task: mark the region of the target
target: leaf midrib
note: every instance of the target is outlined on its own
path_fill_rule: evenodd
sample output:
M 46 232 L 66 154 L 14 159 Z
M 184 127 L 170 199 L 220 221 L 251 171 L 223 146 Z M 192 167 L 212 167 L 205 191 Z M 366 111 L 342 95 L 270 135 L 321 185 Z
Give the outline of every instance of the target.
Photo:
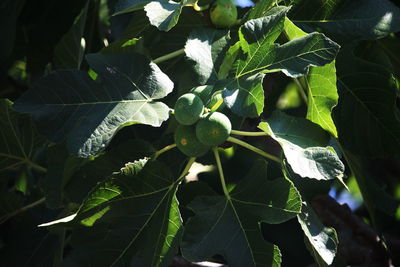
M 106 101 L 91 102 L 75 103 L 67 103 L 69 104 L 63 103 L 48 103 L 42 105 L 46 106 L 74 106 L 93 105 L 100 105 L 111 104 L 130 103 L 144 103 L 153 102 L 153 99 L 143 99 L 141 100 L 124 100 Z

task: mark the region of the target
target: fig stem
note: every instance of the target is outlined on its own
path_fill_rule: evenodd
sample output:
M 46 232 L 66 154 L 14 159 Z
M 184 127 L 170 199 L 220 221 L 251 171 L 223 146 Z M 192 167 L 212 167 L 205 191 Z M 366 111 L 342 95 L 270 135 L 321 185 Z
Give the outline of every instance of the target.
M 219 99 L 211 108 L 211 112 L 214 112 L 215 111 L 220 107 L 224 100 L 223 99 L 224 98 Z
M 230 137 L 227 138 L 227 141 L 244 147 L 264 157 L 274 161 L 280 164 L 282 164 L 282 163 L 281 159 L 262 150 L 249 144 L 248 143 L 238 139 L 230 136 Z
M 301 83 L 298 78 L 293 78 L 293 79 L 295 82 L 297 86 L 298 91 L 302 99 L 305 102 L 306 106 L 308 102 L 308 98 L 305 92 L 306 91 L 304 87 Z
M 214 154 L 217 165 L 218 170 L 220 179 L 224 194 L 229 200 L 230 198 L 230 196 L 225 182 L 224 175 L 220 158 L 219 153 L 217 147 L 213 147 L 212 149 Z
M 269 136 L 269 134 L 265 132 L 253 132 L 243 131 L 235 130 L 231 130 L 231 134 L 243 136 Z
M 45 202 L 45 198 L 44 197 L 34 202 L 20 208 L 12 212 L 1 217 L 0 218 L 0 224 L 4 223 L 4 222 L 13 217 L 19 214 L 37 206 L 40 205 Z
M 176 147 L 177 146 L 175 143 L 173 144 L 168 145 L 163 148 L 159 150 L 154 153 L 154 157 L 153 160 L 156 160 L 159 156 L 165 152 L 166 152 Z
M 208 4 L 204 6 L 200 6 L 199 7 L 198 2 L 196 2 L 192 5 L 194 10 L 197 11 L 203 11 L 209 8 L 211 6 Z
M 34 169 L 40 172 L 45 173 L 47 172 L 47 169 L 29 160 L 26 160 L 28 161 L 24 161 Z
M 191 167 L 195 161 L 196 159 L 196 157 L 190 157 L 187 164 L 186 165 L 184 169 L 178 178 L 177 182 L 178 180 L 179 182 L 188 174 Z
M 156 64 L 166 61 L 173 58 L 181 55 L 185 53 L 184 50 L 184 48 L 178 50 L 162 56 L 155 59 L 152 62 Z

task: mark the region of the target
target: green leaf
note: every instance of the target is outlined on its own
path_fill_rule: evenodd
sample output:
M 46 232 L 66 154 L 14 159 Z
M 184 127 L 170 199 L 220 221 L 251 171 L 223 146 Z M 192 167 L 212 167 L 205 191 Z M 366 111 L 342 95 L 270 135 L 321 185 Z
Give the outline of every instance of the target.
M 338 74 L 339 104 L 335 109 L 334 116 L 335 122 L 338 129 L 340 144 L 353 153 L 353 154 L 373 157 L 398 154 L 400 147 L 400 122 L 399 111 L 396 105 L 396 87 L 393 81 L 392 74 L 386 70 L 383 66 L 369 62 L 355 56 L 349 47 L 338 58 Z
M 128 39 L 122 38 L 115 41 L 108 46 L 103 48 L 100 52 L 103 54 L 109 54 L 130 53 L 136 53 L 146 55 L 146 50 L 144 46 L 144 40 L 140 38 L 136 38 Z
M 390 62 L 392 64 L 387 64 L 390 66 L 389 69 L 392 72 L 399 78 L 400 78 L 400 55 L 395 52 L 400 50 L 400 44 L 398 41 L 398 39 L 393 36 L 387 38 L 378 40 L 376 42 L 376 50 L 381 50 L 376 52 L 380 58 L 381 54 L 381 53 L 386 55 L 385 60 L 387 58 Z
M 337 130 L 331 115 L 333 109 L 337 104 L 339 96 L 338 96 L 336 84 L 336 73 L 335 60 L 333 62 L 321 67 L 312 67 L 307 77 L 306 76 L 308 91 L 308 106 L 306 118 L 319 125 L 324 129 L 332 134 L 333 137 L 337 137 Z
M 25 1 L 24 10 L 28 11 L 22 13 L 19 22 L 20 29 L 24 34 L 20 36 L 24 41 L 21 43 L 26 50 L 26 53 L 20 56 L 26 55 L 27 66 L 27 70 L 38 77 L 43 75 L 45 69 L 48 63 L 52 61 L 54 49 L 59 42 L 63 35 L 67 33 L 71 28 L 76 18 L 85 6 L 88 0 L 77 1 L 65 0 L 61 0 L 57 1 L 57 4 L 49 0 L 43 0 L 45 1 L 35 2 Z
M 311 67 L 309 72 L 305 79 L 308 97 L 307 114 L 306 118 L 315 123 L 320 125 L 324 129 L 331 133 L 335 137 L 337 137 L 337 130 L 331 116 L 332 109 L 337 105 L 338 100 L 338 96 L 336 84 L 336 74 L 335 61 L 334 61 L 324 66 L 318 67 Z M 290 40 L 306 35 L 307 34 L 297 27 L 287 18 L 285 21 L 285 30 L 286 34 Z
M 257 3 L 251 10 L 250 8 L 249 12 L 245 15 L 246 20 L 256 19 L 262 17 L 266 15 L 266 14 L 270 9 L 276 2 L 273 0 L 262 0 L 258 2 Z
M 354 40 L 378 39 L 384 37 L 390 33 L 400 31 L 400 8 L 388 0 L 380 0 L 378 6 L 375 0 L 350 0 L 330 1 L 329 4 L 316 0 L 296 0 L 293 8 L 289 17 L 298 25 L 303 28 L 308 27 L 316 28 L 320 27 L 330 36 L 334 36 L 348 42 L 354 42 Z
M 25 2 L 24 0 L 7 0 L 3 2 L 0 11 L 0 28 L 3 35 L 8 37 L 0 42 L 0 62 L 4 62 L 12 54 L 15 40 L 17 32 L 17 25 L 19 14 L 23 7 Z
M 87 17 L 89 3 L 88 1 L 70 29 L 61 39 L 55 47 L 54 52 L 53 61 L 56 69 L 80 69 L 81 64 L 83 60 L 85 48 L 85 43 L 83 38 Z
M 82 203 L 89 191 L 95 187 L 100 182 L 113 173 L 120 171 L 121 166 L 128 162 L 151 156 L 155 151 L 151 144 L 139 139 L 129 139 L 115 146 L 111 147 L 108 151 L 87 162 L 73 175 L 64 188 L 64 197 L 73 203 Z
M 277 247 L 265 241 L 261 235 L 259 222 L 278 223 L 288 220 L 301 211 L 301 198 L 291 182 L 282 178 L 271 180 L 266 178 L 267 165 L 265 161 L 257 161 L 246 177 L 228 196 L 200 196 L 196 198 L 188 206 L 197 214 L 186 223 L 181 246 L 183 256 L 192 261 L 201 261 L 217 254 L 223 256 L 230 266 L 280 266 L 280 253 Z
M 302 207 L 302 211 L 297 217 L 301 227 L 312 248 L 312 254 L 316 253 L 328 266 L 333 262 L 337 251 L 338 239 L 334 228 L 325 227 L 320 220 L 314 210 L 310 207 L 308 203 L 304 202 Z
M 152 1 L 148 0 L 120 0 L 115 4 L 114 16 L 117 15 L 131 12 L 137 10 L 141 9 L 148 3 Z
M 369 158 L 357 155 L 346 149 L 343 149 L 343 152 L 354 176 L 361 191 L 363 200 L 368 210 L 375 228 L 376 227 L 380 230 L 384 230 L 386 223 L 384 222 L 385 218 L 383 215 L 393 216 L 400 207 L 400 202 L 384 190 L 380 184 L 379 177 L 376 177 L 370 167 L 377 164 L 376 158 Z
M 48 166 L 46 175 L 41 182 L 41 185 L 44 192 L 47 207 L 51 209 L 61 208 L 63 204 L 64 186 L 69 182 L 74 173 L 83 163 L 82 159 L 70 156 L 64 145 L 56 145 L 49 148 L 47 153 L 48 157 L 47 163 Z
M 27 92 L 15 103 L 14 107 L 18 112 L 31 113 L 41 132 L 54 142 L 61 142 L 66 136 L 67 146 L 70 152 L 80 157 L 87 157 L 96 154 L 105 148 L 119 129 L 125 126 L 137 123 L 145 124 L 157 127 L 169 117 L 169 108 L 165 104 L 156 101 L 172 91 L 173 83 L 156 65 L 140 55 L 134 54 L 124 54 L 112 55 L 93 54 L 86 56 L 89 64 L 99 77 L 97 81 L 93 81 L 86 73 L 78 71 L 62 71 L 53 73 L 39 80 L 33 88 Z
M 43 138 L 38 135 L 35 127 L 28 116 L 25 116 L 17 113 L 11 109 L 12 102 L 6 99 L 0 99 L 0 130 L 1 128 L 0 137 L 0 170 L 19 168 L 20 165 L 27 164 L 35 168 L 36 164 L 32 161 L 35 152 L 38 147 L 43 144 Z
M 118 173 L 112 175 L 93 189 L 81 206 L 72 224 L 77 224 L 77 228 L 73 231 L 71 243 L 75 249 L 70 256 L 69 260 L 81 265 L 86 264 L 98 266 L 110 266 L 114 264 L 131 264 L 135 266 L 168 266 L 176 252 L 182 225 L 175 193 L 180 180 L 174 179 L 168 169 L 163 163 L 156 161 L 139 160 L 128 164 Z
M 246 57 L 238 61 L 235 72 L 235 77 L 240 77 L 248 74 L 262 71 L 267 72 L 283 71 L 287 75 L 291 77 L 296 77 L 307 74 L 309 66 L 322 66 L 334 60 L 339 48 L 337 44 L 322 34 L 317 33 L 313 33 L 294 39 L 282 45 L 273 43 L 279 35 L 283 29 L 285 16 L 288 10 L 283 8 L 276 11 L 275 14 L 261 18 L 248 21 L 244 25 L 240 27 L 240 33 L 239 35 L 242 49 Z
M 264 106 L 264 92 L 262 82 L 265 75 L 263 74 L 257 74 L 253 75 L 249 75 L 245 76 L 235 79 L 229 79 L 221 81 L 216 84 L 216 88 L 222 89 L 222 95 L 224 99 L 224 103 L 235 113 L 240 116 L 247 117 L 258 117 L 262 113 Z
M 291 117 L 281 112 L 274 112 L 268 120 L 261 122 L 258 127 L 267 133 L 280 144 L 287 161 L 293 171 L 302 177 L 306 177 L 321 180 L 329 180 L 343 177 L 344 170 L 344 166 L 336 154 L 326 147 L 321 147 L 325 133 L 316 125 L 302 118 Z
M 239 42 L 241 51 L 238 51 L 238 42 L 228 50 L 228 54 L 222 64 L 222 68 L 220 72 L 220 77 L 224 77 L 228 72 L 229 66 L 236 58 L 236 62 L 232 66 L 230 72 L 232 77 L 224 81 L 225 86 L 223 94 L 225 103 L 234 112 L 239 116 L 248 117 L 258 117 L 263 110 L 264 104 L 264 98 L 262 84 L 263 72 L 283 71 L 287 76 L 296 77 L 307 74 L 309 66 L 322 66 L 332 61 L 338 52 L 339 46 L 335 43 L 321 34 L 314 33 L 294 39 L 282 45 L 275 44 L 274 42 L 279 36 L 284 28 L 285 16 L 289 9 L 285 7 L 278 7 L 270 10 L 265 17 L 251 20 L 246 22 L 239 30 Z
M 179 3 L 171 1 L 153 1 L 147 4 L 144 8 L 149 19 L 151 25 L 156 26 L 160 30 L 164 31 L 168 31 L 174 27 L 178 23 L 179 17 L 182 11 L 182 9 L 187 2 L 186 0 L 183 0 Z
M 228 32 L 219 30 L 204 28 L 195 28 L 188 38 L 185 47 L 185 53 L 187 58 L 194 63 L 194 70 L 198 76 L 199 82 L 201 85 L 214 83 L 218 78 L 219 67 L 225 54 L 230 38 Z

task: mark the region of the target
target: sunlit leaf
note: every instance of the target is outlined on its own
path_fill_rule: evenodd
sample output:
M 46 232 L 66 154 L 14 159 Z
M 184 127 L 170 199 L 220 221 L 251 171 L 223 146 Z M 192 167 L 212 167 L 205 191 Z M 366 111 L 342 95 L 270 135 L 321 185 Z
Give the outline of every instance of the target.
M 302 118 L 291 117 L 281 112 L 274 112 L 272 116 L 265 121 L 261 122 L 258 127 L 267 133 L 281 145 L 283 152 L 288 163 L 293 171 L 302 177 L 306 177 L 321 180 L 329 180 L 343 177 L 344 169 L 344 165 L 340 160 L 337 155 L 329 149 L 323 146 L 323 142 L 325 134 L 318 126 Z
M 198 76 L 199 82 L 201 84 L 209 84 L 215 82 L 218 78 L 219 65 L 220 65 L 226 51 L 228 47 L 227 46 L 230 39 L 227 31 L 215 30 L 204 28 L 194 29 L 190 36 L 189 36 L 185 46 L 185 53 L 187 58 L 194 63 L 194 70 Z
M 305 235 L 312 247 L 313 252 L 317 253 L 328 266 L 333 262 L 337 251 L 338 240 L 335 229 L 324 226 L 318 217 L 308 203 L 304 203 L 302 208 L 302 212 L 297 217 L 301 227 Z
M 336 84 L 336 74 L 335 61 L 334 61 L 324 66 L 316 67 L 311 67 L 309 73 L 304 79 L 308 97 L 307 114 L 307 118 L 313 122 L 320 125 L 324 129 L 331 133 L 335 137 L 337 137 L 337 131 L 331 115 L 332 110 L 338 101 L 338 96 Z M 305 35 L 307 34 L 294 25 L 290 20 L 286 19 L 285 22 L 285 32 L 289 39 L 294 39 Z

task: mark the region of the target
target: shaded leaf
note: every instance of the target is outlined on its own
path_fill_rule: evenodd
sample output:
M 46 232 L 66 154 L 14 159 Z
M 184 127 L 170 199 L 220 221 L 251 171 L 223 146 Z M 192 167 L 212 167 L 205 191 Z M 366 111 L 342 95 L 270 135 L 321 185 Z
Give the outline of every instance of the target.
M 58 0 L 56 5 L 52 0 L 34 1 L 25 1 L 24 9 L 28 11 L 25 15 L 23 20 L 20 19 L 21 25 L 19 25 L 24 32 L 23 37 L 24 40 L 28 40 L 28 43 L 25 43 L 27 51 L 27 68 L 32 74 L 36 74 L 39 78 L 43 74 L 47 64 L 52 61 L 55 47 L 61 39 L 71 28 L 76 18 L 89 0 Z
M 85 48 L 85 44 L 83 39 L 89 5 L 88 1 L 70 29 L 61 39 L 55 47 L 54 52 L 53 61 L 56 69 L 80 69 L 81 64 L 83 60 Z
M 324 132 L 318 126 L 304 119 L 288 116 L 281 112 L 274 112 L 268 120 L 261 122 L 258 127 L 267 133 L 282 146 L 283 152 L 288 163 L 293 171 L 302 177 L 306 177 L 321 180 L 329 180 L 343 177 L 344 170 L 344 166 L 336 154 L 326 147 L 320 147 Z
M 194 70 L 198 76 L 199 83 L 203 85 L 215 82 L 218 78 L 219 67 L 225 54 L 230 38 L 228 32 L 219 30 L 204 28 L 195 28 L 188 38 L 185 47 L 185 53 L 187 58 L 194 63 Z
M 0 43 L 0 62 L 5 62 L 11 54 L 13 50 L 16 36 L 17 24 L 17 20 L 20 12 L 26 0 L 6 0 L 1 4 L 0 15 L 0 24 L 2 34 L 7 37 Z
M 41 186 L 44 192 L 47 207 L 53 209 L 62 207 L 63 203 L 64 187 L 70 180 L 75 171 L 83 164 L 83 160 L 75 157 L 71 156 L 63 145 L 56 145 L 48 148 L 48 166 L 46 175 L 41 182 Z
M 0 170 L 17 168 L 19 166 L 23 164 L 34 164 L 32 160 L 36 149 L 44 142 L 43 138 L 38 135 L 36 128 L 31 121 L 29 117 L 17 113 L 11 109 L 12 102 L 6 99 L 0 99 Z
M 377 178 L 371 168 L 376 163 L 376 159 L 357 155 L 346 149 L 342 149 L 346 157 L 346 160 L 350 167 L 352 172 L 355 177 L 363 198 L 363 200 L 376 227 L 382 227 L 382 221 L 384 218 L 383 213 L 392 217 L 400 207 L 400 202 L 390 195 L 378 184 L 379 180 L 374 180 Z
M 87 56 L 88 61 L 91 67 L 100 77 L 97 81 L 93 81 L 86 73 L 78 71 L 62 71 L 53 73 L 43 78 L 39 81 L 15 103 L 14 107 L 18 112 L 31 113 L 42 133 L 54 142 L 60 142 L 66 137 L 68 150 L 77 156 L 84 157 L 94 155 L 105 148 L 118 130 L 125 126 L 136 123 L 146 124 L 157 127 L 169 117 L 169 107 L 155 100 L 162 98 L 172 91 L 173 83 L 156 65 L 140 55 L 134 54 L 124 54 L 112 55 L 92 54 Z
M 339 39 L 349 42 L 359 39 L 378 39 L 384 37 L 390 33 L 400 31 L 400 8 L 388 0 L 381 0 L 378 6 L 374 0 L 349 0 L 331 1 L 327 4 L 318 0 L 296 0 L 290 16 L 295 23 L 303 28 L 308 27 L 314 28 L 319 27 L 323 29 L 326 33 Z
M 338 73 L 339 105 L 335 108 L 334 117 L 339 134 L 339 140 L 342 146 L 356 155 L 361 155 L 373 157 L 398 154 L 400 147 L 400 128 L 399 111 L 396 105 L 396 87 L 393 82 L 392 75 L 382 66 L 375 64 L 354 56 L 350 48 L 347 48 L 338 58 Z
M 63 229 L 49 231 L 48 229 L 38 228 L 37 226 L 41 218 L 37 212 L 35 217 L 28 213 L 22 213 L 19 220 L 13 220 L 12 223 L 7 224 L 7 231 L 2 231 L 2 241 L 4 245 L 0 251 L 2 266 L 51 266 L 60 259 L 60 253 L 62 253 L 64 238 Z
M 120 171 L 121 166 L 128 162 L 151 156 L 155 151 L 151 144 L 144 141 L 135 139 L 136 140 L 127 140 L 114 147 L 110 147 L 107 153 L 99 155 L 94 159 L 89 161 L 84 165 L 74 174 L 66 185 L 65 184 L 64 193 L 65 197 L 72 203 L 81 203 L 87 195 L 89 191 L 102 181 L 113 173 Z
M 128 164 L 118 173 L 112 175 L 93 189 L 83 203 L 72 223 L 86 227 L 79 227 L 73 231 L 72 242 L 74 249 L 68 260 L 80 264 L 87 264 L 99 266 L 110 266 L 114 264 L 141 266 L 168 266 L 176 252 L 181 229 L 181 219 L 175 194 L 177 186 L 180 181 L 173 178 L 169 170 L 163 163 L 156 161 L 139 160 Z
M 127 13 L 137 10 L 142 9 L 147 3 L 152 2 L 149 0 L 120 0 L 116 3 L 114 13 L 113 15 L 115 15 Z
M 261 235 L 259 222 L 278 223 L 288 220 L 300 212 L 301 204 L 300 196 L 292 184 L 287 180 L 280 178 L 270 181 L 266 177 L 266 161 L 258 161 L 242 182 L 227 196 L 200 196 L 194 199 L 189 205 L 196 215 L 188 220 L 186 224 L 182 242 L 182 253 L 185 258 L 194 261 L 201 261 L 217 254 L 223 256 L 230 266 L 280 266 L 280 253 L 277 247 L 265 241 Z
M 312 248 L 312 256 L 317 256 L 313 254 L 316 253 L 328 266 L 332 263 L 335 257 L 337 251 L 338 239 L 334 228 L 325 227 L 320 220 L 308 203 L 304 202 L 302 207 L 302 211 L 297 217 L 301 227 Z

